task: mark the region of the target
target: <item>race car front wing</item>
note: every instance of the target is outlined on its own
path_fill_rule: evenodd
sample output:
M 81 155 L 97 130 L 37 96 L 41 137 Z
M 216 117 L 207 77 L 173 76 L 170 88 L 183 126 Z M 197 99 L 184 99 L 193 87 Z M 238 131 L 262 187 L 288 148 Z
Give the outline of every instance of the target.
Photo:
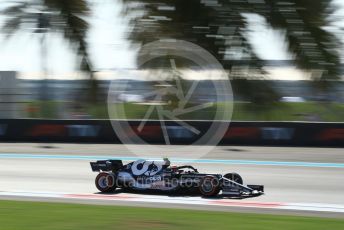
M 226 196 L 230 196 L 232 197 L 236 196 L 245 197 L 250 197 L 259 196 L 263 194 L 264 194 L 264 186 L 262 185 L 246 185 L 248 186 L 243 185 L 231 180 L 226 178 L 221 178 L 223 179 L 222 190 L 222 195 Z

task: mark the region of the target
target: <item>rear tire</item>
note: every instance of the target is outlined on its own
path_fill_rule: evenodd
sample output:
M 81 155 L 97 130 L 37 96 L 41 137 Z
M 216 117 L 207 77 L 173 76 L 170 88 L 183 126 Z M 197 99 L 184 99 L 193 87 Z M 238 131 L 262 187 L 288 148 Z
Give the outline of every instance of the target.
M 210 175 L 203 177 L 202 179 L 199 186 L 199 189 L 202 195 L 207 196 L 217 196 L 220 191 L 220 183 L 218 178 L 214 176 Z
M 243 180 L 241 176 L 239 174 L 235 173 L 228 173 L 223 176 L 223 177 L 227 179 L 231 180 L 241 185 L 243 185 Z
M 105 172 L 102 172 L 98 174 L 95 180 L 95 184 L 97 188 L 100 192 L 106 193 L 110 192 L 114 192 L 116 188 L 115 177 L 113 174 Z

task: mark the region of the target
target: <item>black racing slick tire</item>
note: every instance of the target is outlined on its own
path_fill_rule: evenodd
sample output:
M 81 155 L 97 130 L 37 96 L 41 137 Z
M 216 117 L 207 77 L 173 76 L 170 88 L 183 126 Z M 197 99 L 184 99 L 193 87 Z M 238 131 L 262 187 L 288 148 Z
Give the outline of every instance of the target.
M 210 175 L 203 177 L 200 183 L 199 188 L 200 191 L 202 195 L 207 196 L 217 196 L 220 191 L 220 183 L 218 178 L 214 176 Z
M 97 188 L 100 192 L 106 193 L 110 192 L 114 192 L 116 188 L 115 177 L 113 174 L 105 172 L 102 172 L 98 174 L 95 180 L 95 184 Z
M 243 185 L 243 180 L 241 176 L 239 174 L 235 173 L 228 173 L 223 176 L 223 177 L 227 179 L 231 180 L 241 185 Z

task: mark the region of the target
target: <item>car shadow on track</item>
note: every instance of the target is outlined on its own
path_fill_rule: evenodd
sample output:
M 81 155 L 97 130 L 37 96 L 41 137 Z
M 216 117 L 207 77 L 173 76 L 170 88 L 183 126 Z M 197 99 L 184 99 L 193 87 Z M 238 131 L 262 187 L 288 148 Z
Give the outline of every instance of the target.
M 172 192 L 156 191 L 142 191 L 138 190 L 122 189 L 117 189 L 115 192 L 107 193 L 98 192 L 94 194 L 108 196 L 106 195 L 126 194 L 130 194 L 151 195 L 160 195 L 168 197 L 180 197 L 187 198 L 196 197 L 200 197 L 205 199 L 214 200 L 228 199 L 239 200 L 247 199 L 248 197 L 228 196 L 220 194 L 217 195 L 212 197 L 204 196 L 198 191 L 176 191 Z

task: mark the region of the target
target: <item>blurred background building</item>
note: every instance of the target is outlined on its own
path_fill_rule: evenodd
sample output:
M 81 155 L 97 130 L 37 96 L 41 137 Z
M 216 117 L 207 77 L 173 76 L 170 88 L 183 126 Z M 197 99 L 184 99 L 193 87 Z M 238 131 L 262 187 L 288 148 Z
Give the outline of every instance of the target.
M 22 116 L 23 115 L 21 112 L 24 100 L 28 100 L 27 99 L 23 94 L 23 92 L 18 80 L 16 77 L 16 72 L 12 71 L 0 71 L 0 118 L 18 118 Z

